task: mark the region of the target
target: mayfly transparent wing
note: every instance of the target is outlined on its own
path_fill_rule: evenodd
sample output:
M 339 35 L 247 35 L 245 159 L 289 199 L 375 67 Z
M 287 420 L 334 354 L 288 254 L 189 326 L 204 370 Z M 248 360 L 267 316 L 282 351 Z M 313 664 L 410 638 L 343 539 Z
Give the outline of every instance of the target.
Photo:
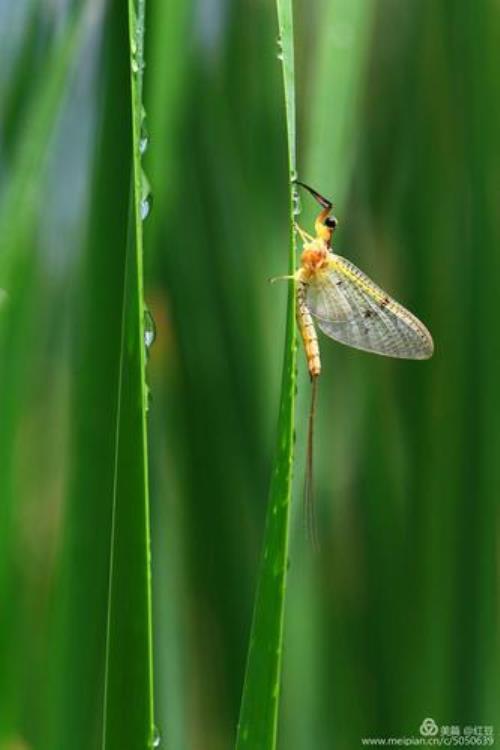
M 309 282 L 307 286 L 307 305 L 322 331 L 331 338 L 352 347 L 390 357 L 410 359 L 425 359 L 431 356 L 434 348 L 432 338 L 425 326 L 411 313 L 393 299 L 352 263 L 341 256 L 329 254 L 329 267 Z

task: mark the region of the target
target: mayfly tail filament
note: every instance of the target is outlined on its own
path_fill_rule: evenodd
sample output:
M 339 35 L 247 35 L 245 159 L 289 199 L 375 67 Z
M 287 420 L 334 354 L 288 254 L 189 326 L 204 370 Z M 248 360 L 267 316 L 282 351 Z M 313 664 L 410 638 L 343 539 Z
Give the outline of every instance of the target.
M 304 493 L 304 517 L 307 535 L 314 549 L 318 551 L 319 547 L 314 500 L 314 490 L 313 473 L 314 465 L 313 458 L 314 436 L 314 423 L 316 407 L 317 385 L 318 377 L 314 375 L 311 379 L 311 399 L 308 420 L 307 443 L 307 452 Z

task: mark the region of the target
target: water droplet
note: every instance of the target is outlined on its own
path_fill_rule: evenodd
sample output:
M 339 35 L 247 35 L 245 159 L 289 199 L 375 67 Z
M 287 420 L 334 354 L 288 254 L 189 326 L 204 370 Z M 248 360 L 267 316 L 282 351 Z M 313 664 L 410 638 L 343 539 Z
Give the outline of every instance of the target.
M 151 210 L 152 202 L 152 197 L 153 196 L 149 195 L 141 199 L 140 206 L 140 212 L 141 220 L 144 221 L 149 215 Z
M 296 191 L 294 189 L 293 196 L 293 215 L 296 216 L 300 215 L 301 211 L 301 204 L 300 197 Z
M 298 175 L 296 169 L 292 169 L 290 172 L 290 181 L 293 182 L 297 181 L 298 177 Z
M 141 155 L 143 155 L 148 147 L 149 139 L 149 133 L 146 124 L 146 113 L 145 109 L 143 105 L 141 105 L 141 119 L 140 128 L 139 147 Z
M 148 180 L 143 170 L 141 178 L 142 186 L 142 193 L 140 205 L 140 214 L 143 222 L 149 215 L 151 210 L 153 198 Z
M 139 142 L 139 149 L 141 156 L 145 153 L 147 149 L 149 141 L 149 135 L 146 128 L 144 124 L 141 127 Z
M 153 400 L 152 393 L 151 389 L 147 383 L 145 385 L 145 410 L 146 414 L 149 413 L 151 405 Z
M 160 746 L 161 742 L 161 736 L 159 731 L 157 727 L 155 725 L 153 728 L 152 736 L 149 744 L 151 748 L 157 748 Z
M 280 52 L 277 54 L 277 58 L 279 61 L 283 61 L 284 57 L 283 58 L 283 54 L 284 53 Z
M 145 306 L 144 313 L 144 342 L 147 349 L 151 347 L 155 340 L 156 336 L 156 325 L 153 317 L 149 309 Z

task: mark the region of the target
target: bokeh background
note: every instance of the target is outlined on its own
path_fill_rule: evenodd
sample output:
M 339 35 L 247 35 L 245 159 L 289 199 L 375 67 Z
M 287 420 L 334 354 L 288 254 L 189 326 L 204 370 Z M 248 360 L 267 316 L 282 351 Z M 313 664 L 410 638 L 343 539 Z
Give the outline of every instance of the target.
M 324 372 L 319 389 L 315 484 L 322 552 L 314 555 L 304 533 L 301 510 L 308 384 L 301 355 L 280 746 L 289 750 L 351 750 L 364 737 L 413 736 L 426 716 L 443 726 L 499 727 L 498 504 L 500 489 L 500 313 L 500 178 L 499 135 L 500 5 L 492 0 L 295 0 L 299 175 L 334 201 L 339 224 L 335 246 L 425 321 L 435 337 L 436 356 L 425 363 L 387 361 L 322 340 Z M 276 426 L 287 290 L 267 278 L 286 272 L 288 230 L 285 122 L 274 3 L 267 0 L 148 0 L 145 77 L 148 148 L 144 158 L 154 201 L 145 225 L 146 297 L 158 330 L 148 365 L 157 723 L 165 749 L 224 750 L 234 741 L 258 568 Z M 0 750 L 100 748 L 104 639 L 109 546 L 110 455 L 113 425 L 108 396 L 115 386 L 113 324 L 120 312 L 113 291 L 114 257 L 122 249 L 129 174 L 122 157 L 130 137 L 119 30 L 125 11 L 118 2 L 69 3 L 62 0 L 0 0 L 0 226 L 2 233 L 0 368 Z M 301 223 L 309 228 L 316 206 L 304 195 Z M 72 16 L 86 5 L 83 22 Z

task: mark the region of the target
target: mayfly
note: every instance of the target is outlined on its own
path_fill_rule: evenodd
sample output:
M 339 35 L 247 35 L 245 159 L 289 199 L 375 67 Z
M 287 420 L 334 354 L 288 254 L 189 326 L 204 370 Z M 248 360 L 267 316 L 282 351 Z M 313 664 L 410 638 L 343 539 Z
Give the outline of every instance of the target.
M 428 330 L 414 315 L 393 299 L 350 261 L 332 252 L 332 240 L 338 221 L 332 214 L 332 203 L 306 184 L 296 181 L 315 198 L 322 208 L 315 222 L 315 237 L 295 225 L 303 243 L 300 267 L 292 277 L 297 283 L 297 320 L 305 351 L 312 387 L 308 426 L 307 457 L 305 495 L 305 514 L 308 533 L 314 544 L 316 540 L 312 487 L 314 418 L 316 406 L 317 381 L 321 371 L 321 361 L 315 323 L 324 334 L 339 342 L 361 350 L 399 359 L 427 359 L 432 356 L 434 348 L 433 340 Z

